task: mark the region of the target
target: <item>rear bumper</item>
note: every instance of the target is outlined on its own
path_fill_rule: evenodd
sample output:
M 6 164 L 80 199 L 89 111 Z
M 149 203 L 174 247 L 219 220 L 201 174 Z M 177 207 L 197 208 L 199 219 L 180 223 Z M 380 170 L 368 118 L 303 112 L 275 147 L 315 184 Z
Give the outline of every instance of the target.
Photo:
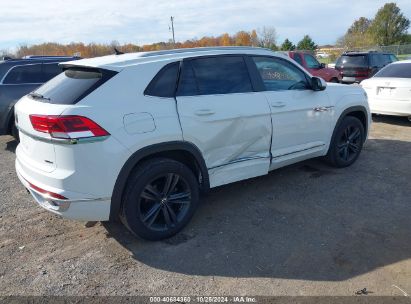
M 28 174 L 17 158 L 15 163 L 17 175 L 22 184 L 23 184 L 33 197 L 38 204 L 46 210 L 59 215 L 65 218 L 84 221 L 109 221 L 111 198 L 84 197 L 84 194 L 69 192 L 60 189 L 52 188 L 46 185 L 40 184 Z M 31 187 L 30 183 L 39 187 L 45 189 L 54 193 L 61 194 L 69 199 L 55 199 L 46 194 L 42 193 Z
M 392 100 L 373 98 L 369 98 L 369 104 L 371 113 L 390 115 L 401 116 L 411 116 L 411 100 Z
M 343 83 L 359 83 L 364 80 L 370 78 L 368 77 L 361 77 L 351 76 L 353 77 L 347 76 L 342 76 L 341 81 Z

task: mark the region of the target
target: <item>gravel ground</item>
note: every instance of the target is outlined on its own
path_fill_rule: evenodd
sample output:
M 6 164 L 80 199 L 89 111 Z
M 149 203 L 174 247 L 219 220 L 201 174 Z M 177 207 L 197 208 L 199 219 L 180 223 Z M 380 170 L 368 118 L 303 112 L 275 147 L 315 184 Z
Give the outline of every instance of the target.
M 371 135 L 359 159 L 353 166 L 343 169 L 334 169 L 317 160 L 311 160 L 275 171 L 266 176 L 217 188 L 201 200 L 202 204 L 188 227 L 175 237 L 161 242 L 148 242 L 135 239 L 119 224 L 85 223 L 61 219 L 37 206 L 18 181 L 14 169 L 14 151 L 16 144 L 8 135 L 0 138 L 0 295 L 209 295 L 353 295 L 357 290 L 365 288 L 374 295 L 411 295 L 411 123 L 401 118 L 375 117 Z

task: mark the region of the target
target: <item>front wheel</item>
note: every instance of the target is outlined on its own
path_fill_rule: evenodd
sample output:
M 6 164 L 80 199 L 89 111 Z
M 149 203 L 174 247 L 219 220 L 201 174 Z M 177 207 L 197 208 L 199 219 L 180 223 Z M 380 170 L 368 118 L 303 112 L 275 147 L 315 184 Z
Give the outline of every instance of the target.
M 141 165 L 131 176 L 125 191 L 121 219 L 128 229 L 136 235 L 147 240 L 159 240 L 170 237 L 184 228 L 191 218 L 198 205 L 199 199 L 199 186 L 195 176 L 191 170 L 182 163 L 170 159 L 158 158 L 147 161 Z
M 334 134 L 326 157 L 329 163 L 334 166 L 340 168 L 349 166 L 355 162 L 359 156 L 363 146 L 365 135 L 364 127 L 359 119 L 355 117 L 350 116 L 346 116 L 342 121 L 337 127 Z

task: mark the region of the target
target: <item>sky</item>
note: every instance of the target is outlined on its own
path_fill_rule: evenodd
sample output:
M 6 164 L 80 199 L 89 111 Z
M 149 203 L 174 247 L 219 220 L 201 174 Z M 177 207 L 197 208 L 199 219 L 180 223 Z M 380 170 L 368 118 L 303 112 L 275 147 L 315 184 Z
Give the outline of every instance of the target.
M 175 17 L 174 21 L 176 42 L 206 36 L 217 36 L 225 32 L 233 34 L 240 30 L 250 31 L 264 27 L 274 27 L 277 32 L 279 44 L 287 37 L 296 44 L 306 34 L 310 35 L 317 44 L 334 44 L 337 38 L 343 35 L 354 20 L 362 16 L 372 18 L 380 7 L 387 1 L 373 0 L 265 0 L 166 0 L 80 0 L 0 0 L 0 49 L 12 49 L 23 44 L 35 44 L 45 42 L 67 43 L 72 42 L 86 42 L 109 43 L 115 40 L 121 43 L 132 43 L 140 45 L 169 40 L 172 36 L 169 28 L 171 15 Z M 395 1 L 407 18 L 411 19 L 411 0 L 397 0 Z

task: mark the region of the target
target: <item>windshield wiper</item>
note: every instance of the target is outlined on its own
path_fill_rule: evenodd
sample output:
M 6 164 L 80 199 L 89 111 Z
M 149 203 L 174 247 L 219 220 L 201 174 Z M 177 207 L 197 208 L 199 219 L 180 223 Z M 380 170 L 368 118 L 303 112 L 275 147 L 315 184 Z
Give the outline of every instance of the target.
M 36 92 L 32 92 L 28 94 L 28 95 L 34 99 L 41 99 L 50 101 L 50 98 L 44 97 L 43 95 Z

